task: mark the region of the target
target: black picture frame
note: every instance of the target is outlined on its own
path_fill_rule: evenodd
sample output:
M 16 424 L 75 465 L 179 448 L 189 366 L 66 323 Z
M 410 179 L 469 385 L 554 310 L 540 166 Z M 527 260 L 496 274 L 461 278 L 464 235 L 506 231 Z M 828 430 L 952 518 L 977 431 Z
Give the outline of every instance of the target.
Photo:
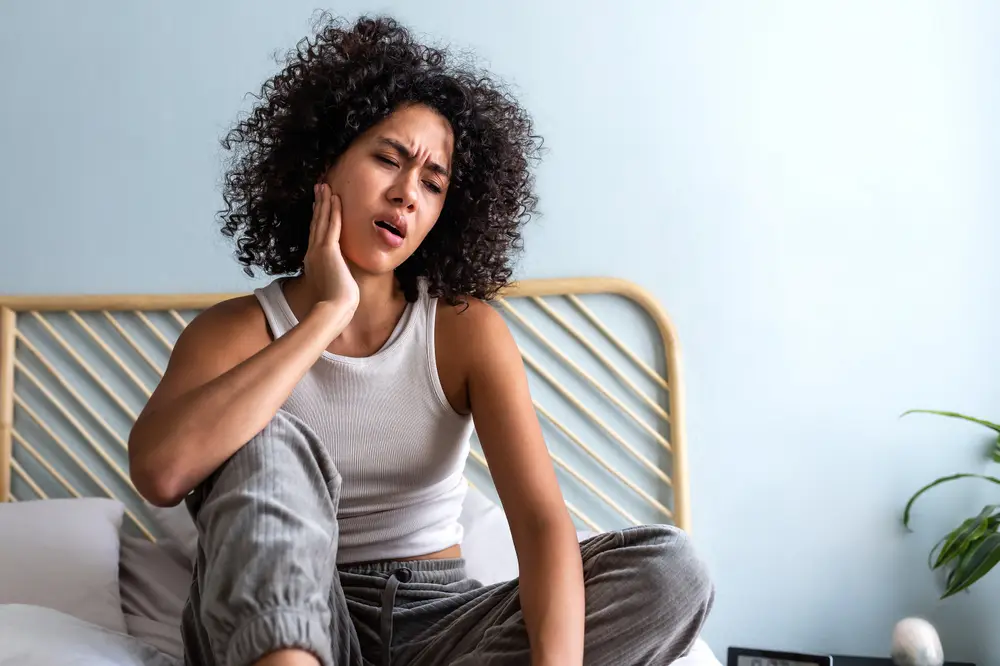
M 738 666 L 738 662 L 741 657 L 746 657 L 777 660 L 784 660 L 792 662 L 806 663 L 817 666 L 833 666 L 833 660 L 831 656 L 756 649 L 736 647 L 729 647 L 726 666 Z

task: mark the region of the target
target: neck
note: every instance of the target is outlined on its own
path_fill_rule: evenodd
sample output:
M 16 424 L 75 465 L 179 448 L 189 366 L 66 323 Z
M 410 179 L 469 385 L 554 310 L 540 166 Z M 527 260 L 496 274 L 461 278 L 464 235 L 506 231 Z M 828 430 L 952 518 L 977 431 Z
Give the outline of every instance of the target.
M 372 333 L 394 325 L 405 307 L 405 298 L 401 289 L 392 273 L 375 275 L 369 274 L 350 266 L 352 274 L 359 287 L 360 300 L 354 315 L 341 335 L 350 339 L 367 337 Z M 299 321 L 312 309 L 318 299 L 301 275 L 288 281 L 285 290 L 285 297 Z
M 393 321 L 397 320 L 405 303 L 403 293 L 393 273 L 377 275 L 364 274 L 351 268 L 359 288 L 360 298 L 355 314 L 347 328 L 361 333 L 365 333 L 383 327 L 388 318 Z

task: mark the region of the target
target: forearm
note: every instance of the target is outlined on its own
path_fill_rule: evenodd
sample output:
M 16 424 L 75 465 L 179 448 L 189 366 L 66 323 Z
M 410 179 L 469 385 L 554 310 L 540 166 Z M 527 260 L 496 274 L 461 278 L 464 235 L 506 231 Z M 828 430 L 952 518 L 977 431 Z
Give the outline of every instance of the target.
M 535 527 L 520 540 L 523 544 L 518 550 L 520 580 L 519 591 L 524 618 L 531 648 L 531 662 L 533 666 L 581 664 L 583 659 L 585 602 L 581 555 L 572 521 L 567 519 L 556 524 Z
M 156 504 L 175 504 L 230 457 L 270 421 L 299 381 L 350 319 L 350 313 L 331 304 L 319 304 L 295 327 L 253 356 L 211 381 L 182 395 L 153 411 L 144 412 L 133 428 L 129 441 L 132 477 L 141 493 Z

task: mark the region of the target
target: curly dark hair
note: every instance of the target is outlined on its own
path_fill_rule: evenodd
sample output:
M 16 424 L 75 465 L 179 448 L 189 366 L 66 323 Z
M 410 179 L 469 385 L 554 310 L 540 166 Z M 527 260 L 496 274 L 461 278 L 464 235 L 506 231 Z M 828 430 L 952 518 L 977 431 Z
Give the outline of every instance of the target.
M 351 26 L 324 13 L 319 19 L 315 38 L 305 38 L 286 54 L 283 70 L 263 84 L 255 107 L 226 134 L 221 145 L 233 154 L 223 185 L 222 233 L 236 241 L 236 256 L 250 277 L 255 265 L 270 275 L 298 273 L 303 268 L 315 182 L 358 136 L 403 105 L 417 103 L 431 107 L 449 121 L 455 137 L 451 182 L 438 222 L 412 256 L 395 271 L 407 299 L 416 300 L 418 278 L 426 278 L 430 294 L 455 305 L 471 297 L 489 300 L 511 280 L 513 255 L 521 249 L 521 229 L 535 212 L 537 202 L 530 166 L 541 150 L 541 141 L 533 134 L 531 119 L 503 86 L 484 73 L 452 64 L 446 51 L 417 43 L 408 30 L 389 17 L 361 17 Z

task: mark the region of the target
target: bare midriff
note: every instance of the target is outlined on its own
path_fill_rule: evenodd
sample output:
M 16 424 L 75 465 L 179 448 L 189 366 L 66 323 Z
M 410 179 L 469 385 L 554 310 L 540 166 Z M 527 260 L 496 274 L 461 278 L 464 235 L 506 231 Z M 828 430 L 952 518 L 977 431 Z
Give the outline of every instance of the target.
M 415 560 L 436 559 L 453 559 L 462 557 L 461 546 L 457 544 L 440 551 L 421 556 L 414 557 L 409 559 Z
M 448 559 L 457 559 L 462 557 L 461 545 L 457 544 L 445 549 L 427 554 L 409 557 L 392 558 L 393 561 L 400 561 L 398 562 L 425 560 Z M 378 562 L 369 562 L 347 563 L 338 565 L 344 567 L 355 567 L 375 564 Z

